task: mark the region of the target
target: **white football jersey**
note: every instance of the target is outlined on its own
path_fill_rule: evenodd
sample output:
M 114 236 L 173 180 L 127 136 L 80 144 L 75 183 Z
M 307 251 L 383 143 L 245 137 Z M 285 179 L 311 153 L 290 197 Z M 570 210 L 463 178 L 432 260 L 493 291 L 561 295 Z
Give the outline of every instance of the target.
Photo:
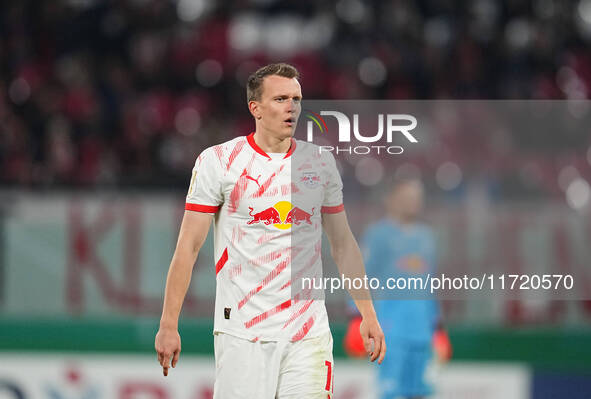
M 214 246 L 216 278 L 216 292 L 214 332 L 222 332 L 252 340 L 285 340 L 296 341 L 306 337 L 314 337 L 329 331 L 328 321 L 324 300 L 308 290 L 293 286 L 292 282 L 305 277 L 322 278 L 321 249 L 322 230 L 320 213 L 335 213 L 343 211 L 342 184 L 333 155 L 327 152 L 320 154 L 316 145 L 293 139 L 288 153 L 266 154 L 255 142 L 252 133 L 203 150 L 196 160 L 186 201 L 186 210 L 214 213 Z

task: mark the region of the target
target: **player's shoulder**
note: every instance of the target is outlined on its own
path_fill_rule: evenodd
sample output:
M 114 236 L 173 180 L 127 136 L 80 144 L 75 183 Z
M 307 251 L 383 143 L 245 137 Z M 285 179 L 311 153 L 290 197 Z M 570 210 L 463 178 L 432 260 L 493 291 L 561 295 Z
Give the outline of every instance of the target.
M 232 139 L 212 146 L 207 149 L 208 150 L 215 152 L 220 150 L 226 152 L 226 150 L 232 151 L 236 148 L 241 149 L 236 146 L 244 146 L 247 142 L 247 136 L 239 136 Z
M 298 139 L 294 139 L 296 143 L 296 147 L 297 151 L 298 152 L 302 154 L 320 154 L 320 147 L 317 145 L 313 143 L 306 141 Z
M 310 157 L 320 160 L 328 164 L 336 162 L 334 156 L 331 152 L 324 149 L 320 146 L 316 144 L 303 140 L 295 139 L 296 145 L 296 156 L 309 158 Z
M 230 140 L 207 147 L 201 151 L 199 157 L 204 158 L 202 157 L 216 156 L 221 157 L 225 154 L 236 150 L 240 151 L 242 146 L 243 148 L 247 142 L 246 136 L 239 136 Z

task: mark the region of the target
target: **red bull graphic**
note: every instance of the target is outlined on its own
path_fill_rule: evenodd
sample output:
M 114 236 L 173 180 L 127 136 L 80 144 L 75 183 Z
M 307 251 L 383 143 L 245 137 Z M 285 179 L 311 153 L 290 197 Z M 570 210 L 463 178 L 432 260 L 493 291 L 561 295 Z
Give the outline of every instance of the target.
M 285 230 L 291 228 L 292 224 L 298 225 L 303 224 L 313 225 L 311 219 L 314 214 L 314 208 L 309 212 L 306 211 L 299 207 L 295 207 L 289 201 L 281 201 L 270 207 L 258 212 L 254 213 L 254 208 L 249 207 L 249 215 L 253 218 L 246 223 L 249 224 L 262 223 L 266 225 L 272 225 L 281 230 Z
M 248 225 L 261 222 L 265 224 L 265 225 L 281 223 L 279 212 L 273 207 L 268 208 L 264 210 L 253 215 L 252 213 L 254 209 L 250 207 L 249 215 L 254 218 L 247 223 Z
M 303 222 L 310 224 L 312 224 L 311 219 L 314 213 L 314 208 L 312 208 L 312 213 L 305 212 L 305 211 L 298 207 L 294 207 L 294 208 L 290 210 L 286 218 L 285 223 L 289 223 L 289 224 L 293 223 L 297 225 Z

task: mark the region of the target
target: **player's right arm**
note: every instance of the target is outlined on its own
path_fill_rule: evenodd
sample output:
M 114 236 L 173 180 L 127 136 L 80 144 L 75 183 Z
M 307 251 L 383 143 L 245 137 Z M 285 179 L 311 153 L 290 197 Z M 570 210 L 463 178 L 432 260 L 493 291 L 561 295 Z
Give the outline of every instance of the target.
M 213 216 L 218 210 L 223 200 L 221 189 L 221 176 L 217 175 L 219 159 L 216 155 L 214 148 L 210 147 L 202 152 L 197 158 L 192 173 L 186 200 L 185 213 L 183 218 L 175 251 L 168 271 L 162 315 L 160 323 L 160 328 L 155 341 L 155 348 L 158 354 L 158 359 L 163 368 L 163 374 L 167 375 L 170 366 L 175 367 L 180 353 L 181 347 L 180 337 L 178 333 L 178 319 L 191 278 L 193 266 L 200 250 L 207 236 Z
M 181 342 L 178 330 L 178 321 L 183 302 L 191 279 L 193 266 L 199 251 L 207 236 L 213 216 L 208 213 L 185 211 L 181 226 L 176 248 L 169 269 L 166 284 L 164 302 L 159 331 L 156 336 L 155 345 L 159 362 L 163 368 L 163 373 L 166 377 L 170 366 L 175 367 L 181 351 Z

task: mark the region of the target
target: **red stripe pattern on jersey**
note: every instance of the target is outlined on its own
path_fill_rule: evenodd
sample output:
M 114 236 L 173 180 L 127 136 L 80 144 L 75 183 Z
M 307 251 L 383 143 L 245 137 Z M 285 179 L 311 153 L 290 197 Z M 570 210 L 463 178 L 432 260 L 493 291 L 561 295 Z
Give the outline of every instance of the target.
M 249 260 L 249 265 L 259 266 L 270 263 L 280 258 L 284 250 L 280 249 L 258 257 L 254 259 Z
M 232 231 L 232 238 L 231 240 L 232 244 L 240 243 L 242 240 L 247 234 L 247 232 L 243 230 L 239 225 L 234 226 L 234 227 Z
M 298 341 L 304 338 L 310 330 L 314 324 L 315 318 L 314 316 L 311 316 L 291 339 L 292 342 Z
M 314 254 L 303 267 L 296 269 L 292 271 L 293 275 L 293 280 L 298 281 L 305 275 L 312 266 L 317 262 L 321 255 L 321 241 L 318 241 L 314 247 Z M 291 280 L 284 285 L 281 289 L 285 288 L 291 284 Z M 309 274 L 307 277 L 311 277 Z
M 312 304 L 314 300 L 309 300 L 304 303 L 304 304 L 297 312 L 293 313 L 291 317 L 285 323 L 282 328 L 284 329 L 290 324 L 303 314 Z
M 253 296 L 259 292 L 275 278 L 282 272 L 284 271 L 291 261 L 291 255 L 288 255 L 285 259 L 278 264 L 261 282 L 258 286 L 250 291 L 238 304 L 238 309 L 241 309 Z M 291 247 L 286 250 L 291 251 Z
M 247 329 L 265 320 L 269 317 L 282 311 L 290 307 L 292 303 L 290 299 L 281 304 L 256 316 L 249 321 L 245 322 L 245 326 Z
M 224 266 L 228 260 L 228 252 L 226 247 L 222 255 L 216 264 L 215 270 L 216 272 L 216 277 L 219 272 Z
M 251 197 L 252 198 L 257 198 L 262 196 L 272 183 L 275 178 L 283 169 L 285 165 L 281 165 L 279 169 L 277 171 L 273 172 L 271 176 L 260 186 L 259 190 L 254 193 Z M 272 194 L 276 196 L 276 192 Z
M 231 279 L 235 278 L 236 277 L 241 274 L 242 270 L 242 265 L 240 264 L 238 264 L 229 269 L 228 273 L 228 277 Z
M 288 195 L 297 193 L 300 191 L 298 187 L 293 182 L 289 184 L 285 184 L 281 185 L 281 191 L 282 195 Z
M 252 180 L 245 178 L 251 174 L 252 165 L 255 159 L 256 154 L 253 154 L 251 159 L 237 180 L 230 194 L 230 202 L 228 207 L 228 211 L 230 214 L 234 213 L 238 210 L 239 204 L 244 195 L 249 183 Z
M 246 142 L 247 141 L 239 141 L 235 146 L 231 152 L 226 166 L 226 171 L 229 171 L 230 168 L 237 156 L 243 148 Z
M 293 233 L 289 230 L 285 232 L 275 233 L 276 234 L 265 232 L 258 238 L 257 243 L 259 244 L 263 244 L 272 240 L 280 239 L 285 236 L 289 236 Z
M 213 147 L 214 151 L 217 156 L 219 163 L 220 161 L 220 165 L 223 169 L 224 166 L 223 164 L 223 160 L 224 152 L 223 145 L 217 145 Z

